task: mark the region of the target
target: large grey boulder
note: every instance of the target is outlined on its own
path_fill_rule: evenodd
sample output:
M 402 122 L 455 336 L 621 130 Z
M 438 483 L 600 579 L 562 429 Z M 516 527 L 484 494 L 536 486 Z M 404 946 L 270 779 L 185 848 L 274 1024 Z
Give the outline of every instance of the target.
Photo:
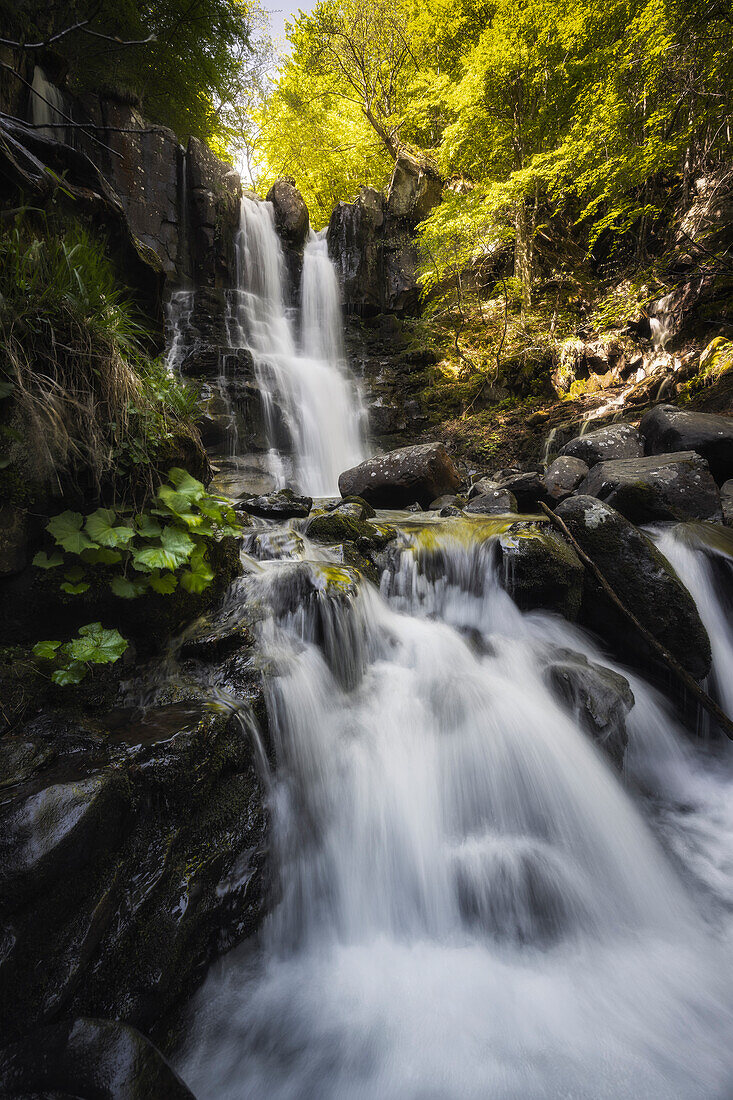
M 582 460 L 590 467 L 600 462 L 611 460 L 641 457 L 644 453 L 642 440 L 639 431 L 631 425 L 620 423 L 597 429 L 570 440 L 559 452 L 559 456 L 568 456 Z
M 359 496 L 376 507 L 400 508 L 417 502 L 426 509 L 433 500 L 444 494 L 456 492 L 460 485 L 460 478 L 447 451 L 442 443 L 428 443 L 398 449 L 376 458 L 370 459 L 342 473 L 339 478 L 339 487 L 342 497 Z
M 671 405 L 660 405 L 646 413 L 641 422 L 640 431 L 644 439 L 645 453 L 652 455 L 683 451 L 694 451 L 706 459 L 712 475 L 719 484 L 733 477 L 733 417 L 724 416 L 681 409 Z
M 433 208 L 440 203 L 442 196 L 442 183 L 437 172 L 428 166 L 403 156 L 396 161 L 387 191 L 387 213 L 393 217 L 403 219 L 411 229 L 427 217 Z
M 626 678 L 600 664 L 590 662 L 581 654 L 569 651 L 547 666 L 543 673 L 544 679 L 555 695 L 571 712 L 582 728 L 609 757 L 618 768 L 622 766 L 628 740 L 625 717 L 634 705 L 634 696 Z
M 565 523 L 578 543 L 598 567 L 622 602 L 695 679 L 702 680 L 709 672 L 711 661 L 710 642 L 692 597 L 680 581 L 670 564 L 648 538 L 614 508 L 592 496 L 578 494 L 568 498 L 558 506 L 556 513 Z M 625 662 L 634 659 L 647 663 L 656 657 L 627 618 L 606 595 L 587 570 L 579 619 L 602 637 Z
M 542 479 L 548 497 L 553 501 L 559 502 L 575 491 L 588 474 L 589 468 L 587 464 L 580 459 L 567 455 L 558 457 L 548 468 Z
M 536 470 L 515 473 L 508 473 L 503 477 L 500 472 L 496 475 L 496 487 L 513 495 L 520 512 L 539 512 L 539 503 L 548 500 L 545 484 L 541 474 Z
M 642 458 L 610 461 L 599 463 L 592 468 L 580 487 L 582 493 L 605 501 L 633 522 L 643 524 L 656 521 L 679 520 L 719 520 L 721 516 L 720 498 L 717 487 L 703 458 L 694 452 L 688 451 Z

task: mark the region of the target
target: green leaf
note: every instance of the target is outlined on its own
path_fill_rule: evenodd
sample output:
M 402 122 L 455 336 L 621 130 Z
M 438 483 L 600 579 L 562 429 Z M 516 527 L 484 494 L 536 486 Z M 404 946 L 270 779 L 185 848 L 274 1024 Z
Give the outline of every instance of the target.
M 78 565 L 69 569 L 64 575 L 65 580 L 77 584 L 84 578 L 85 572 L 82 566 Z
M 188 559 L 196 545 L 186 532 L 174 527 L 168 527 L 163 530 L 159 546 L 152 545 L 143 549 L 133 549 L 133 557 L 136 567 L 144 567 L 151 569 L 176 570 Z
M 4 458 L 0 458 L 0 470 L 8 468 L 11 464 L 11 459 L 6 457 L 2 457 Z
M 47 640 L 36 643 L 33 647 L 32 652 L 38 657 L 49 660 L 53 660 L 56 656 L 56 652 L 62 644 L 60 641 Z
M 204 485 L 183 469 L 173 467 L 168 472 L 168 477 L 170 481 L 180 493 L 188 496 L 190 500 L 194 501 L 206 495 Z
M 148 588 L 147 580 L 133 580 L 123 577 L 114 577 L 110 582 L 110 586 L 115 595 L 121 598 L 128 599 L 136 598 L 143 594 Z
M 214 573 L 206 559 L 204 546 L 199 545 L 191 556 L 190 569 L 185 571 L 181 576 L 180 581 L 185 590 L 194 593 L 199 593 L 205 590 L 214 578 Z
M 86 531 L 95 542 L 104 547 L 126 547 L 135 536 L 136 532 L 132 527 L 121 525 L 115 526 L 116 514 L 112 509 L 100 509 L 88 516 L 86 522 Z
M 157 499 L 174 515 L 178 518 L 185 521 L 189 526 L 195 526 L 201 522 L 201 516 L 191 510 L 192 500 L 188 495 L 176 491 L 166 486 L 162 486 L 157 495 Z
M 87 669 L 83 663 L 73 661 L 68 665 L 55 671 L 52 675 L 52 680 L 59 685 L 64 686 L 76 684 L 83 680 L 87 673 Z
M 150 587 L 156 592 L 163 595 L 171 594 L 177 586 L 178 582 L 177 578 L 173 573 L 167 572 L 164 574 L 157 574 L 151 577 L 149 581 Z
M 49 557 L 45 552 L 41 551 L 34 556 L 32 564 L 35 566 L 46 570 L 58 567 L 59 565 L 63 564 L 63 555 L 57 552 L 52 553 Z
M 83 550 L 93 547 L 94 543 L 81 529 L 84 522 L 84 516 L 75 512 L 67 511 L 51 519 L 46 528 L 53 537 L 57 544 L 70 553 L 80 554 Z
M 107 548 L 93 548 L 83 551 L 80 556 L 85 563 L 92 565 L 101 564 L 108 565 L 117 564 L 122 561 L 122 556 L 118 551 Z
M 100 622 L 84 625 L 79 631 L 79 637 L 70 642 L 70 652 L 73 660 L 99 664 L 113 663 L 119 659 L 128 647 L 128 643 L 119 633 L 116 629 L 104 629 Z
M 88 590 L 90 586 L 88 582 L 74 583 L 65 582 L 60 585 L 61 590 L 67 593 L 67 594 L 76 595 L 82 594 Z
M 162 529 L 159 523 L 153 519 L 150 515 L 144 513 L 135 516 L 135 524 L 140 535 L 147 538 L 156 538 L 161 535 Z

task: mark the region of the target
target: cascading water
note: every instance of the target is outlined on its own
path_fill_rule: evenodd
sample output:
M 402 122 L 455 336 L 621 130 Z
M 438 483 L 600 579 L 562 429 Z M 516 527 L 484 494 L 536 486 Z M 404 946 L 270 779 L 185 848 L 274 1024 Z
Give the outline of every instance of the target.
M 69 113 L 65 109 L 65 100 L 61 91 L 47 80 L 45 73 L 41 67 L 36 65 L 34 70 L 31 99 L 31 116 L 33 124 L 38 127 L 40 134 L 59 142 L 68 142 L 71 131 L 65 124 L 66 120 L 64 115 Z
M 236 296 L 240 341 L 252 353 L 264 407 L 272 455 L 272 470 L 280 484 L 289 483 L 315 497 L 337 493 L 339 473 L 364 459 L 364 415 L 358 393 L 342 362 L 339 288 L 322 239 L 313 234 L 305 248 L 302 289 L 302 348 L 296 339 L 297 321 L 284 302 L 285 266 L 271 204 L 244 197 L 241 208 L 241 223 L 237 241 L 238 289 Z M 292 472 L 282 462 L 282 452 L 290 450 L 293 460 Z
M 600 658 L 582 632 L 547 614 L 521 614 L 498 582 L 492 543 L 502 521 L 404 517 L 402 550 L 384 571 L 381 593 L 334 563 L 307 564 L 308 542 L 291 530 L 291 545 L 256 566 L 233 603 L 255 599 L 266 608 L 261 639 L 268 666 L 268 708 L 277 761 L 270 802 L 280 898 L 259 943 L 223 959 L 195 1001 L 195 1024 L 180 1068 L 197 1095 L 224 1100 L 257 1097 L 330 1100 L 551 1100 L 728 1100 L 733 1093 L 733 1005 L 719 935 L 705 926 L 641 813 L 601 754 L 551 694 L 541 673 L 550 656 L 566 648 Z M 715 810 L 682 779 L 678 790 L 653 753 L 691 762 L 657 698 L 638 678 L 630 678 L 637 701 L 628 723 L 634 743 L 631 772 L 658 797 L 694 805 L 700 821 Z M 677 856 L 694 843 L 696 855 L 684 872 L 715 894 L 715 922 L 729 926 L 733 866 L 719 867 L 717 881 L 702 864 L 717 854 L 708 836 L 693 836 L 682 809 L 667 819 L 649 814 Z M 704 763 L 698 762 L 697 783 L 707 783 Z M 261 558 L 273 544 L 259 539 Z

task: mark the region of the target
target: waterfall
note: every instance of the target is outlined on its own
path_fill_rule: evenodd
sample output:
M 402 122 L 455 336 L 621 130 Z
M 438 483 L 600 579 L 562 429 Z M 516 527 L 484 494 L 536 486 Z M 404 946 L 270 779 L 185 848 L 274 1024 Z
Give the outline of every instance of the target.
M 39 128 L 38 133 L 61 143 L 69 142 L 69 131 L 65 124 L 64 114 L 69 114 L 65 109 L 65 101 L 61 91 L 47 80 L 45 73 L 40 66 L 36 65 L 34 70 L 31 99 L 31 118 L 34 125 Z
M 344 366 L 340 344 L 340 313 L 337 282 L 322 239 L 314 234 L 306 245 L 303 268 L 302 347 L 297 342 L 297 319 L 284 306 L 285 265 L 281 245 L 275 229 L 272 205 L 246 197 L 242 200 L 240 229 L 236 241 L 238 278 L 237 319 L 240 341 L 253 355 L 257 380 L 261 391 L 271 449 L 272 470 L 281 485 L 290 479 L 298 489 L 316 497 L 337 494 L 339 473 L 364 459 L 363 410 L 358 393 Z M 283 451 L 292 453 L 292 473 L 283 462 Z
M 716 917 L 731 938 L 733 867 L 714 863 L 719 854 L 700 822 L 716 822 L 733 785 L 730 774 L 709 807 L 699 791 L 712 789 L 701 759 L 698 790 L 683 786 L 669 795 L 671 781 L 657 769 L 658 798 L 671 800 L 664 820 L 629 792 L 568 711 L 551 695 L 541 672 L 547 661 L 569 649 L 603 661 L 583 632 L 550 614 L 522 614 L 499 583 L 494 542 L 499 528 L 476 519 L 404 521 L 401 550 L 384 571 L 380 592 L 334 561 L 306 561 L 307 539 L 299 538 L 290 561 L 281 539 L 274 560 L 262 561 L 232 599 L 261 606 L 269 721 L 277 758 L 270 803 L 278 902 L 257 945 L 232 953 L 213 971 L 194 1003 L 194 1024 L 179 1068 L 197 1095 L 216 1099 L 331 1100 L 559 1100 L 727 1100 L 733 1093 L 733 1003 L 724 952 L 716 932 L 703 923 L 644 815 L 680 858 L 694 847 L 689 873 L 707 883 Z M 677 752 L 674 728 L 653 690 L 631 677 L 637 701 L 630 724 L 640 776 L 645 753 Z

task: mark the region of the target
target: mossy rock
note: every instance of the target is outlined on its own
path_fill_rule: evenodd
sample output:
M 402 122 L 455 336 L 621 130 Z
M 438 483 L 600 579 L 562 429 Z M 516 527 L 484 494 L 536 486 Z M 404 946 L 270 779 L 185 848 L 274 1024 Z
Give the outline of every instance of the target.
M 503 585 L 521 609 L 527 610 L 540 608 L 558 613 L 570 621 L 577 619 L 580 610 L 583 588 L 584 568 L 574 550 L 561 538 L 542 524 L 513 524 L 498 540 L 503 568 L 500 575 Z

